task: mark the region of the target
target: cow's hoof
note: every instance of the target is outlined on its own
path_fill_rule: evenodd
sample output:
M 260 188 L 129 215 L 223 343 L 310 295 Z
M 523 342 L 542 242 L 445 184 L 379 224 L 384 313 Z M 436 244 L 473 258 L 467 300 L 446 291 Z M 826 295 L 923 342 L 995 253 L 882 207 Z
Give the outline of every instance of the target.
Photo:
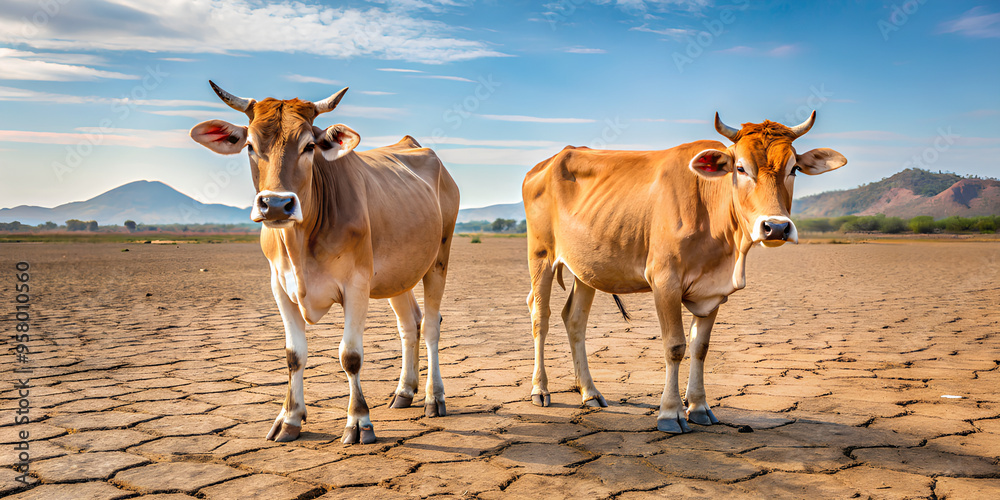
M 288 442 L 293 441 L 299 437 L 301 430 L 301 426 L 298 426 L 284 423 L 283 418 L 279 417 L 272 426 L 265 439 L 268 440 L 278 442 Z
M 546 407 L 550 406 L 550 394 L 532 394 L 532 404 L 536 406 Z
M 425 416 L 429 417 L 429 418 L 446 416 L 446 408 L 444 400 L 439 401 L 434 401 L 425 403 Z
M 679 434 L 691 432 L 691 430 L 683 418 L 669 418 L 667 419 L 657 420 L 657 430 L 671 434 Z
M 342 441 L 343 444 L 355 444 L 359 443 L 364 444 L 370 444 L 376 442 L 376 437 L 372 425 L 362 426 L 359 424 L 354 424 L 356 425 L 346 427 L 345 430 Z
M 413 397 L 409 397 L 393 394 L 393 396 L 389 406 L 391 408 L 397 409 L 400 408 L 408 408 L 412 405 Z
M 708 426 L 709 425 L 718 424 L 719 421 L 708 407 L 702 409 L 696 409 L 693 411 L 689 411 L 687 417 L 690 422 L 700 425 Z
M 609 407 L 605 399 L 602 395 L 598 395 L 585 400 L 583 404 L 588 407 L 595 407 L 593 408 L 602 407 L 600 408 Z

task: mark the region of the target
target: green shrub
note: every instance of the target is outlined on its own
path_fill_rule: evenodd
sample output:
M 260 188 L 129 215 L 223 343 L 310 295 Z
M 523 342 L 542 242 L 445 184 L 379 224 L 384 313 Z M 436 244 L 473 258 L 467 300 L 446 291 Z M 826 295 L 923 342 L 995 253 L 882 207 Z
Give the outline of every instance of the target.
M 909 220 L 909 227 L 914 233 L 921 234 L 928 234 L 934 232 L 936 225 L 932 216 L 918 216 Z

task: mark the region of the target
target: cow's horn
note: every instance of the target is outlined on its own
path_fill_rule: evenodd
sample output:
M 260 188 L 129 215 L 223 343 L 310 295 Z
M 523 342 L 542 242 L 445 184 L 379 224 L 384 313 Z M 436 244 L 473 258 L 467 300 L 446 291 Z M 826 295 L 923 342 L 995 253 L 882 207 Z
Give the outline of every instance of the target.
M 797 138 L 803 135 L 809 131 L 813 125 L 815 120 L 816 114 L 815 109 L 811 114 L 809 118 L 801 124 L 791 128 L 794 135 Z
M 251 106 L 255 102 L 253 99 L 249 99 L 238 97 L 222 89 L 209 79 L 210 85 L 219 97 L 229 106 L 235 110 L 247 113 Z
M 722 122 L 717 111 L 715 117 L 715 127 L 718 132 L 722 135 L 728 138 L 734 142 L 736 142 L 736 138 L 740 130 L 727 125 Z
M 346 87 L 329 97 L 321 101 L 315 103 L 317 114 L 325 113 L 334 110 L 347 91 L 348 87 Z

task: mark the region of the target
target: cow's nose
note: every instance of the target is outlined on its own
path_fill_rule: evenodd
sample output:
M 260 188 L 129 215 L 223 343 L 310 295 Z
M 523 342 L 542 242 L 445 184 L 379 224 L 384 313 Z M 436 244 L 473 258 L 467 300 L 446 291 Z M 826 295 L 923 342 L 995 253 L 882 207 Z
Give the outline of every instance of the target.
M 259 209 L 264 218 L 270 220 L 280 220 L 289 218 L 295 212 L 295 200 L 293 197 L 279 196 L 266 196 L 258 198 Z
M 791 230 L 791 224 L 787 222 L 776 222 L 762 221 L 761 233 L 765 240 L 787 240 Z

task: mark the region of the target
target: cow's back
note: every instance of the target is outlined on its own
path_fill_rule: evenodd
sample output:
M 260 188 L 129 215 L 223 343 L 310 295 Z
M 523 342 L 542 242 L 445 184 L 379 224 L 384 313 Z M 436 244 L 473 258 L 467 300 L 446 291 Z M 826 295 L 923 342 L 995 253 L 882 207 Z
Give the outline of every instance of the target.
M 432 150 L 421 147 L 412 137 L 406 136 L 396 144 L 357 153 L 364 164 L 365 196 L 371 230 L 372 249 L 376 276 L 372 284 L 374 297 L 387 296 L 396 292 L 399 287 L 412 287 L 435 260 L 443 238 L 453 231 L 459 207 L 459 197 L 457 185 Z M 393 283 L 383 283 L 379 276 L 392 276 Z M 420 273 L 408 272 L 403 269 L 420 269 Z M 414 266 L 414 261 L 420 261 L 422 265 Z

